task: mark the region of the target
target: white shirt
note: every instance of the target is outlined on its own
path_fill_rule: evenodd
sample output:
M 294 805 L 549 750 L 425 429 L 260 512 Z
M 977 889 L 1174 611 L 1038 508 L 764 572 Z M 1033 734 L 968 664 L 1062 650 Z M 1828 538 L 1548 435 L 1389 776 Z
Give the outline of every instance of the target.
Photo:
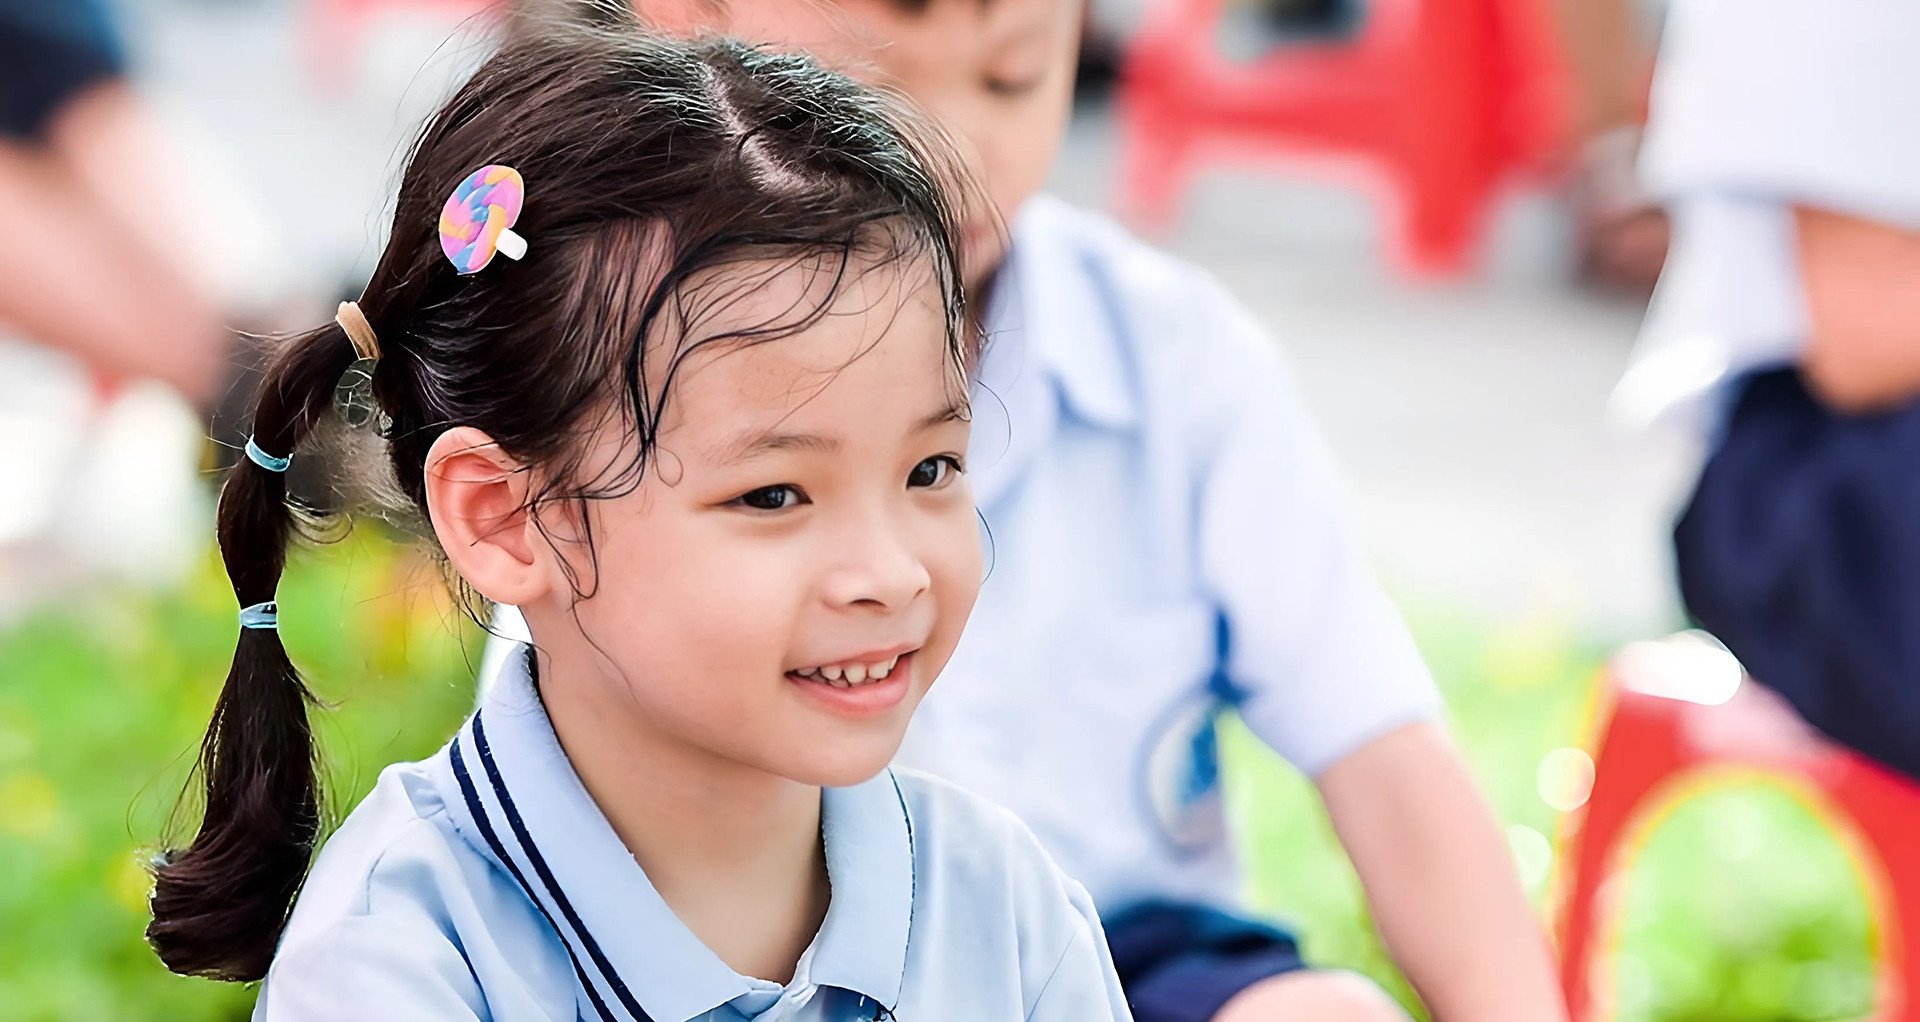
M 1400 618 L 1371 576 L 1351 534 L 1337 474 L 1268 332 L 1211 277 L 1142 243 L 1105 218 L 1044 197 L 1033 199 L 1013 224 L 1010 256 L 995 289 L 969 456 L 974 494 L 990 531 L 990 573 L 956 654 L 913 720 L 899 761 L 939 774 L 1014 810 L 1107 912 L 1145 898 L 1194 899 L 1233 908 L 1245 888 L 1221 805 L 1212 713 L 1232 702 L 1256 735 L 1310 775 L 1399 726 L 1439 716 L 1439 696 Z
M 1633 425 L 1669 421 L 1711 430 L 1718 393 L 1748 371 L 1798 360 L 1808 329 L 1791 207 L 1804 203 L 1920 230 L 1920 3 L 1903 0 L 1674 0 L 1661 49 L 1641 170 L 1651 193 L 1668 205 L 1673 218 L 1672 247 L 1633 361 L 1615 396 L 1615 412 Z

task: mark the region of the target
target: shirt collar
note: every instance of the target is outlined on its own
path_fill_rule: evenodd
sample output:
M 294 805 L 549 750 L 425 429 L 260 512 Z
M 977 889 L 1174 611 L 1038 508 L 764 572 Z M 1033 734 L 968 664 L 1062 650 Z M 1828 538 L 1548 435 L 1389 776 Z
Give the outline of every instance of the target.
M 985 319 L 989 341 L 982 371 L 983 383 L 1012 376 L 1027 361 L 1054 386 L 1067 409 L 1078 418 L 1109 429 L 1127 429 L 1138 421 L 1137 390 L 1125 354 L 1123 327 L 1114 314 L 1122 302 L 1086 244 L 1089 230 L 1118 230 L 1109 224 L 1084 222 L 1087 216 L 1057 199 L 1042 194 L 1027 201 L 1013 223 L 1008 253 L 997 279 Z M 1002 343 L 1018 335 L 1022 343 Z M 1016 362 L 1012 369 L 994 363 Z
M 680 922 L 652 885 L 584 788 L 559 745 L 531 679 L 526 648 L 519 646 L 447 753 L 451 787 L 445 797 L 461 835 L 507 872 L 546 915 L 574 961 L 582 1018 L 638 1022 L 685 1022 L 766 986 L 735 973 Z M 823 833 L 833 897 L 813 951 L 811 983 L 843 987 L 893 1007 L 898 1000 L 913 900 L 913 857 L 909 822 L 890 771 L 859 786 L 825 790 L 822 803 Z
M 904 800 L 890 769 L 877 777 L 854 787 L 824 789 L 822 810 L 825 850 L 832 891 L 828 912 L 815 943 L 810 979 L 817 984 L 843 988 L 877 1000 L 891 1011 L 897 1006 L 903 979 L 915 891 L 913 838 Z

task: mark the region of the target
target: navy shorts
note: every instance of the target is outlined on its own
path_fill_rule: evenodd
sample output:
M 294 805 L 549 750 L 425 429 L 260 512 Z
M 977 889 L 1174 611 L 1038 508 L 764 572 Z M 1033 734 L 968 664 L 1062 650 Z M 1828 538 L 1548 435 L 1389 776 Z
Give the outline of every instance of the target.
M 1245 989 L 1268 978 L 1305 969 L 1295 938 L 1283 929 L 1205 906 L 1159 901 L 1141 904 L 1116 914 L 1104 923 L 1115 966 L 1137 1022 L 1209 1022 L 1228 1001 Z
M 1880 414 L 1844 415 L 1822 404 L 1797 368 L 1758 372 L 1744 379 L 1723 437 L 1704 468 L 1691 501 L 1674 530 L 1676 567 L 1685 607 L 1700 624 L 1721 640 L 1756 679 L 1777 692 L 1824 734 L 1912 777 L 1920 778 L 1920 684 L 1920 631 L 1912 627 L 1920 611 L 1920 476 L 1920 400 Z

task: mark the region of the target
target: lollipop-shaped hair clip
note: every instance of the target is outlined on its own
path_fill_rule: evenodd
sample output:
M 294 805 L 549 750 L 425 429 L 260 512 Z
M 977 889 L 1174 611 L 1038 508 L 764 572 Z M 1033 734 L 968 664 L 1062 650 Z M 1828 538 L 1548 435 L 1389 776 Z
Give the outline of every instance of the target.
M 461 275 L 473 274 L 484 268 L 497 252 L 518 261 L 527 252 L 527 241 L 510 229 L 521 213 L 526 188 L 521 175 L 513 168 L 501 165 L 488 165 L 472 173 L 457 186 L 443 207 L 439 223 L 440 239 L 443 251 Z

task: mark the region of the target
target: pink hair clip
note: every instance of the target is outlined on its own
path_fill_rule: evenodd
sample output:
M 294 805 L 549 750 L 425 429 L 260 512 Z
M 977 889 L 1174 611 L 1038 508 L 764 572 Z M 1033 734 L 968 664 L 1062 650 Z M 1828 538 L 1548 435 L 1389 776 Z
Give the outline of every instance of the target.
M 497 252 L 515 260 L 521 259 L 527 251 L 527 241 L 510 229 L 520 216 L 525 194 L 524 181 L 517 170 L 503 165 L 488 165 L 472 173 L 457 186 L 443 207 L 439 223 L 440 239 L 443 251 L 461 275 L 472 274 L 484 268 Z

